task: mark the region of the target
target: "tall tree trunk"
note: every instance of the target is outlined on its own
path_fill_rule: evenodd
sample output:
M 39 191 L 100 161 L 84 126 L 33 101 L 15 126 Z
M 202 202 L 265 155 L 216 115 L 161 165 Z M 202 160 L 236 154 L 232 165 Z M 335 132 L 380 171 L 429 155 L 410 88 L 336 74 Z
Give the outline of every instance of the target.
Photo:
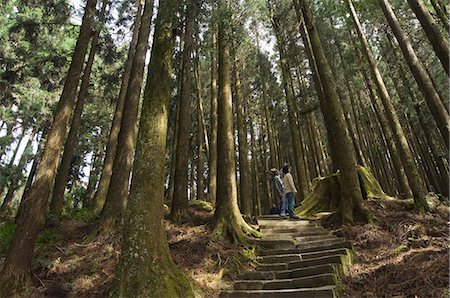
M 0 292 L 5 296 L 24 295 L 29 288 L 31 263 L 36 239 L 39 232 L 44 226 L 46 208 L 49 194 L 51 190 L 66 132 L 66 128 L 72 112 L 75 101 L 75 96 L 91 32 L 91 27 L 95 11 L 96 0 L 88 0 L 79 34 L 60 100 L 57 106 L 52 126 L 43 153 L 42 160 L 36 174 L 36 179 L 30 191 L 30 195 L 24 202 L 23 212 L 17 222 L 17 227 L 14 233 L 0 276 Z
M 422 1 L 423 0 L 407 0 L 412 10 L 413 10 L 426 34 L 426 35 L 430 42 L 445 71 L 449 76 L 449 68 L 450 62 L 449 58 L 450 54 L 450 45 L 441 32 L 436 22 Z
M 187 278 L 178 270 L 171 257 L 163 224 L 163 219 L 164 175 L 168 113 L 168 105 L 170 97 L 171 87 L 172 60 L 174 43 L 173 38 L 173 22 L 180 3 L 172 0 L 160 0 L 159 5 L 151 57 L 145 91 L 136 150 L 136 157 L 123 233 L 123 238 L 119 270 L 117 274 L 117 297 L 193 297 L 192 289 Z
M 449 147 L 449 130 L 450 116 L 436 91 L 430 78 L 416 54 L 393 11 L 391 6 L 388 0 L 378 0 L 379 3 L 387 20 L 398 42 L 409 67 L 412 72 L 417 83 L 426 100 L 429 107 L 438 125 L 441 134 L 448 149 Z
M 88 185 L 86 191 L 85 195 L 84 195 L 82 204 L 83 208 L 88 208 L 95 194 L 95 189 L 98 181 L 100 169 L 101 169 L 101 162 L 103 157 L 102 150 L 101 151 L 99 147 L 93 154 L 92 159 L 89 175 Z
M 197 200 L 204 200 L 205 196 L 204 169 L 204 163 L 203 146 L 206 150 L 206 156 L 208 156 L 209 151 L 206 130 L 206 126 L 203 114 L 203 101 L 201 92 L 202 90 L 201 85 L 201 81 L 199 65 L 198 52 L 196 56 L 194 68 L 196 86 L 197 102 L 197 144 L 198 148 L 197 171 Z
M 174 180 L 175 180 L 176 164 L 176 160 L 177 142 L 177 138 L 179 126 L 179 103 L 178 96 L 176 96 L 177 103 L 176 106 L 176 110 L 175 112 L 176 116 L 174 126 L 175 126 L 173 136 L 173 141 L 171 154 L 171 158 L 169 184 L 167 193 L 167 197 L 165 199 L 166 204 L 169 206 L 172 204 L 175 187 Z
M 448 30 L 449 26 L 449 19 L 448 14 L 445 8 L 445 6 L 442 2 L 441 0 L 431 0 L 431 4 L 432 4 L 435 10 L 437 15 L 442 23 L 445 30 Z
M 280 27 L 278 16 L 274 15 L 274 5 L 272 0 L 269 1 L 272 17 L 272 25 L 277 41 L 277 45 L 280 56 L 280 64 L 281 68 L 286 101 L 288 112 L 289 125 L 293 147 L 295 163 L 299 184 L 298 190 L 301 199 L 304 199 L 308 193 L 308 184 L 306 174 L 306 166 L 303 157 L 303 147 L 298 123 L 295 115 L 294 96 L 292 90 L 292 79 L 287 60 L 285 46 L 286 41 Z
M 77 144 L 78 130 L 81 123 L 81 116 L 83 111 L 85 99 L 88 95 L 88 92 L 91 72 L 95 57 L 100 34 L 100 28 L 95 31 L 93 38 L 92 37 L 90 50 L 88 60 L 85 67 L 81 82 L 80 89 L 75 109 L 73 113 L 69 134 L 66 141 L 63 154 L 57 174 L 55 178 L 55 181 L 52 193 L 52 198 L 50 204 L 50 212 L 56 220 L 60 218 L 64 203 L 64 194 L 68 178 L 74 151 Z M 108 0 L 103 0 L 102 9 L 100 13 L 99 22 L 103 25 L 105 18 L 105 14 Z
M 420 212 L 428 211 L 428 206 L 424 196 L 427 194 L 426 186 L 423 181 L 414 162 L 413 156 L 391 99 L 374 57 L 370 49 L 368 42 L 363 33 L 362 28 L 351 0 L 345 0 L 349 9 L 355 25 L 362 46 L 362 50 L 369 64 L 369 68 L 374 82 L 377 88 L 378 94 L 384 106 L 386 113 L 400 157 L 403 166 L 411 189 L 413 194 L 416 209 Z
M 94 197 L 89 206 L 89 208 L 96 214 L 100 213 L 105 203 L 111 179 L 112 171 L 117 148 L 117 142 L 121 124 L 123 111 L 131 74 L 131 69 L 136 49 L 140 27 L 142 10 L 142 0 L 136 1 L 137 9 L 136 15 L 134 20 L 132 38 L 131 40 L 127 59 L 122 76 L 122 80 L 115 111 L 110 131 L 104 160 L 101 174 L 97 190 Z
M 99 232 L 109 231 L 122 224 L 128 196 L 130 173 L 132 168 L 135 145 L 138 112 L 146 55 L 153 11 L 153 0 L 146 0 L 143 12 L 136 50 L 131 68 L 130 79 L 127 91 L 123 112 L 120 130 L 118 137 L 117 146 L 110 183 L 106 200 L 105 205 L 101 212 L 98 227 Z M 97 232 L 93 230 L 94 235 Z
M 217 125 L 218 127 L 217 118 L 217 107 L 218 103 L 217 98 L 218 94 L 217 89 L 217 74 L 216 69 L 217 65 L 216 58 L 217 52 L 216 37 L 215 28 L 212 28 L 211 37 L 211 81 L 211 85 L 210 89 L 211 95 L 210 120 L 210 146 L 209 163 L 208 196 L 208 201 L 214 205 L 216 201 L 217 181 Z
M 253 212 L 253 216 L 258 216 L 262 215 L 262 210 L 261 201 L 259 176 L 258 167 L 258 155 L 256 149 L 256 140 L 255 136 L 254 127 L 255 122 L 253 121 L 251 116 L 249 120 L 249 124 L 251 139 L 251 154 L 252 184 Z
M 240 69 L 240 62 L 237 58 L 234 50 L 233 55 L 234 66 L 232 70 L 232 75 L 234 76 L 235 88 L 235 101 L 236 105 L 235 109 L 236 113 L 236 123 L 238 135 L 239 165 L 239 195 L 241 211 L 242 213 L 250 216 L 252 212 L 252 201 L 250 165 L 248 158 L 248 152 L 247 128 L 244 109 L 244 99 L 242 98 L 242 94 L 240 76 L 239 67 Z
M 193 52 L 193 30 L 196 14 L 196 8 L 193 0 L 189 0 L 186 9 L 186 14 L 184 38 L 184 47 L 182 57 L 181 92 L 179 111 L 179 126 L 177 138 L 176 167 L 174 185 L 175 186 L 170 217 L 174 222 L 180 222 L 186 214 L 186 210 L 189 204 L 188 201 L 188 164 L 190 144 L 191 110 L 191 106 L 192 96 L 191 92 L 192 76 L 192 64 L 191 55 Z
M 267 128 L 267 132 L 268 140 L 270 148 L 270 164 L 272 168 L 279 168 L 280 165 L 278 160 L 278 156 L 276 155 L 275 142 L 273 134 L 274 131 L 273 126 L 271 114 L 269 107 L 270 104 L 267 92 L 268 80 L 267 76 L 268 70 L 263 54 L 259 50 L 258 55 L 258 63 L 261 81 L 262 101 L 264 113 L 265 120 Z M 256 41 L 256 45 L 258 49 L 260 48 L 259 39 L 259 34 L 257 29 L 254 25 L 253 30 L 255 35 Z
M 230 54 L 228 42 L 230 35 L 231 12 L 226 0 L 219 0 L 219 12 L 223 17 L 219 22 L 219 34 L 218 39 L 219 59 L 218 80 L 219 90 L 218 111 L 217 168 L 217 172 L 222 174 L 218 176 L 217 185 L 217 198 L 213 224 L 213 235 L 218 238 L 229 238 L 235 241 L 242 242 L 248 242 L 246 235 L 259 235 L 259 233 L 251 228 L 244 220 L 239 210 L 237 202 L 237 193 L 235 163 L 235 155 L 233 127 L 232 102 L 230 71 Z
M 306 0 L 300 0 L 301 7 L 314 55 L 324 93 L 324 98 L 319 101 L 327 129 L 328 139 L 334 139 L 334 145 L 339 148 L 332 148 L 332 150 L 339 150 L 333 154 L 333 159 L 340 171 L 340 185 L 341 195 L 340 204 L 338 210 L 338 215 L 341 219 L 343 223 L 354 221 L 354 215 L 359 214 L 363 220 L 369 221 L 369 215 L 362 205 L 362 196 L 357 173 L 355 154 L 345 122 L 332 73 L 324 52 L 322 46 L 317 30 L 314 24 L 310 1 Z M 309 65 L 313 64 L 312 60 Z

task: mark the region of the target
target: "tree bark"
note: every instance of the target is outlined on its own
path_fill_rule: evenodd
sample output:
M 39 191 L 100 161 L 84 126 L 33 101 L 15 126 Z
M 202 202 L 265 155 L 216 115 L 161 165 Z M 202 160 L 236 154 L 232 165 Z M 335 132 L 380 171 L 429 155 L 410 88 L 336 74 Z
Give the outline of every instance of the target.
M 288 108 L 288 112 L 289 126 L 292 140 L 295 162 L 298 178 L 298 187 L 299 195 L 303 200 L 308 193 L 308 184 L 306 174 L 306 166 L 303 157 L 303 152 L 302 137 L 300 133 L 299 126 L 295 115 L 294 96 L 292 90 L 292 79 L 286 56 L 285 45 L 286 42 L 283 34 L 281 30 L 278 17 L 274 13 L 274 6 L 273 1 L 269 0 L 271 8 L 272 21 L 272 25 L 277 41 L 277 45 L 280 56 L 280 64 L 282 72 L 283 83 L 285 92 L 286 103 Z
M 355 25 L 362 46 L 362 50 L 369 64 L 369 68 L 374 82 L 377 88 L 378 93 L 386 112 L 386 116 L 387 116 L 400 157 L 401 162 L 405 170 L 406 177 L 408 178 L 409 185 L 412 191 L 416 209 L 420 212 L 428 211 L 428 205 L 424 196 L 427 194 L 426 186 L 423 181 L 414 162 L 413 156 L 404 132 L 395 109 L 380 72 L 374 57 L 370 49 L 367 39 L 366 39 L 351 0 L 345 0 L 349 9 Z
M 187 5 L 186 14 L 184 38 L 184 47 L 182 57 L 181 94 L 179 109 L 179 126 L 177 138 L 176 167 L 174 182 L 174 193 L 171 210 L 170 219 L 176 222 L 180 222 L 186 215 L 186 210 L 189 204 L 188 191 L 188 167 L 190 143 L 191 111 L 192 93 L 191 95 L 192 73 L 192 64 L 191 55 L 193 52 L 193 28 L 196 16 L 194 0 L 190 0 Z
M 153 0 L 146 0 L 143 12 L 136 50 L 131 68 L 130 79 L 127 91 L 120 129 L 118 136 L 117 146 L 110 183 L 106 200 L 105 205 L 100 214 L 100 220 L 98 224 L 98 232 L 102 233 L 113 229 L 122 224 L 128 196 L 130 174 L 132 168 L 135 145 L 138 111 L 144 72 L 145 60 L 147 49 L 153 11 Z
M 75 109 L 73 113 L 69 133 L 65 145 L 63 154 L 56 177 L 52 193 L 52 198 L 50 204 L 50 214 L 57 220 L 60 218 L 64 203 L 64 195 L 74 152 L 77 144 L 78 131 L 81 124 L 81 118 L 83 111 L 85 99 L 88 95 L 90 78 L 95 57 L 100 34 L 100 29 L 97 29 L 94 34 L 91 40 L 91 45 L 88 60 L 85 67 L 81 82 L 81 84 Z M 109 0 L 104 0 L 102 6 L 99 18 L 99 22 L 103 25 L 104 24 L 106 8 Z
M 218 106 L 217 97 L 218 94 L 217 89 L 217 73 L 216 69 L 217 65 L 216 58 L 217 52 L 216 37 L 215 28 L 212 28 L 211 37 L 211 75 L 210 73 L 211 81 L 211 85 L 210 89 L 211 95 L 210 122 L 210 143 L 209 166 L 208 193 L 208 201 L 215 205 L 216 200 L 217 180 L 217 113 L 217 104 Z
M 251 216 L 252 211 L 252 201 L 250 165 L 248 158 L 249 153 L 246 127 L 246 122 L 244 108 L 244 99 L 242 95 L 240 76 L 240 62 L 236 56 L 235 49 L 233 52 L 233 56 L 234 66 L 232 70 L 232 75 L 234 76 L 235 90 L 235 101 L 236 105 L 235 109 L 236 113 L 236 123 L 238 135 L 239 168 L 239 194 L 241 213 Z
M 219 22 L 219 34 L 218 39 L 219 59 L 218 80 L 219 90 L 218 111 L 217 168 L 217 172 L 222 174 L 218 176 L 217 185 L 217 197 L 216 206 L 213 223 L 213 235 L 217 238 L 228 238 L 234 241 L 244 243 L 248 242 L 247 236 L 252 235 L 260 235 L 244 221 L 238 207 L 237 200 L 237 193 L 235 163 L 235 155 L 233 125 L 231 84 L 230 75 L 230 53 L 228 44 L 231 19 L 231 12 L 226 0 L 219 0 L 219 11 L 222 16 Z
M 204 200 L 205 198 L 204 168 L 204 158 L 203 147 L 205 147 L 206 155 L 207 157 L 209 152 L 207 136 L 206 131 L 206 126 L 203 114 L 203 101 L 201 91 L 202 91 L 201 84 L 201 79 L 200 74 L 198 53 L 196 53 L 196 56 L 194 68 L 196 86 L 197 108 L 197 145 L 198 149 L 197 164 L 197 200 Z
M 416 54 L 393 11 L 391 6 L 388 0 L 378 0 L 379 3 L 387 20 L 398 42 L 409 67 L 412 72 L 417 83 L 426 100 L 429 107 L 438 125 L 441 134 L 448 149 L 449 147 L 449 130 L 450 116 L 436 91 L 430 78 Z
M 171 0 L 160 0 L 150 63 L 148 69 L 148 75 L 145 89 L 136 150 L 136 160 L 134 168 L 124 227 L 119 270 L 117 274 L 117 296 L 122 297 L 194 297 L 193 292 L 188 280 L 177 268 L 171 257 L 163 223 L 164 175 L 168 113 L 168 105 L 170 97 L 171 87 L 172 60 L 174 43 L 173 36 L 173 24 L 180 2 Z
M 450 62 L 449 58 L 450 54 L 450 45 L 441 32 L 436 22 L 422 1 L 423 0 L 407 0 L 411 8 L 414 12 L 418 19 L 423 29 L 443 67 L 448 77 L 449 73 L 449 68 Z
M 442 23 L 443 26 L 445 30 L 448 30 L 449 26 L 449 19 L 447 11 L 445 9 L 445 5 L 443 5 L 442 1 L 438 0 L 431 0 L 431 4 L 432 4 L 435 10 L 437 15 Z
M 106 147 L 106 151 L 101 174 L 95 195 L 89 206 L 90 210 L 97 214 L 100 213 L 105 203 L 111 179 L 112 171 L 117 148 L 117 141 L 120 129 L 126 96 L 130 78 L 132 64 L 136 49 L 140 27 L 142 10 L 142 0 L 136 1 L 137 9 L 136 15 L 134 20 L 132 38 L 131 40 L 127 59 L 122 76 L 122 80 L 115 111 L 112 122 L 107 145 Z
M 42 160 L 36 174 L 36 179 L 30 191 L 29 197 L 24 201 L 25 205 L 17 224 L 0 276 L 0 291 L 4 296 L 24 295 L 29 288 L 31 263 L 35 243 L 38 233 L 44 226 L 45 214 L 48 198 L 53 182 L 63 144 L 67 126 L 74 106 L 75 97 L 91 31 L 91 27 L 95 11 L 96 0 L 88 0 L 79 34 L 60 100 L 57 106 L 51 130 L 50 130 L 44 150 Z
M 358 179 L 356 164 L 355 154 L 344 119 L 342 109 L 337 92 L 331 69 L 325 56 L 317 30 L 314 24 L 310 0 L 300 0 L 302 13 L 310 40 L 318 71 L 323 88 L 324 96 L 320 101 L 321 110 L 324 117 L 329 140 L 333 140 L 334 145 L 332 150 L 339 150 L 333 154 L 333 159 L 341 173 L 340 179 L 341 193 L 341 198 L 337 216 L 341 219 L 343 223 L 354 221 L 356 215 L 361 215 L 362 221 L 369 221 L 369 215 L 362 205 L 362 195 Z M 310 61 L 311 66 L 314 61 Z M 338 146 L 340 148 L 333 148 Z

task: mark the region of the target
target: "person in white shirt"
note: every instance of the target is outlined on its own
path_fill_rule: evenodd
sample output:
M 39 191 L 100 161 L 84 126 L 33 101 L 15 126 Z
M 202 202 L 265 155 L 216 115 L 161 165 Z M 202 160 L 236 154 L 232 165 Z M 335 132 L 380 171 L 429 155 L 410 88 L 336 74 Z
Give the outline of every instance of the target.
M 294 213 L 295 201 L 295 197 L 297 193 L 297 190 L 295 186 L 293 178 L 290 172 L 290 168 L 288 164 L 287 164 L 282 168 L 283 174 L 284 172 L 283 182 L 285 193 L 286 198 L 287 200 L 288 206 L 287 210 L 290 218 L 297 218 Z

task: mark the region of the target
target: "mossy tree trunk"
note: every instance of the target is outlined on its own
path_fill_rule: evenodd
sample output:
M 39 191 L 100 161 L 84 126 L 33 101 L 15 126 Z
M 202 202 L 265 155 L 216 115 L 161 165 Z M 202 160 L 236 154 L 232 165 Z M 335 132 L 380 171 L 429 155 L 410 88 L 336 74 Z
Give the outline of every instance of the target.
M 392 133 L 396 146 L 399 151 L 399 156 L 405 171 L 406 176 L 413 195 L 417 210 L 422 212 L 428 210 L 428 208 L 425 196 L 427 192 L 426 187 L 418 171 L 409 145 L 388 91 L 386 87 L 374 57 L 371 51 L 367 40 L 362 30 L 362 28 L 351 0 L 346 0 L 346 3 L 349 9 L 355 25 L 362 46 L 362 50 L 369 64 L 369 68 L 374 82 L 377 88 L 377 92 L 385 109 Z
M 398 42 L 407 63 L 425 99 L 438 126 L 439 130 L 446 145 L 449 149 L 449 138 L 450 116 L 433 84 L 431 79 L 424 67 L 422 63 L 417 56 L 411 44 L 401 26 L 388 0 L 378 0 L 379 3 L 387 20 Z
M 130 175 L 133 163 L 136 135 L 137 121 L 142 84 L 151 22 L 153 11 L 153 0 L 146 0 L 144 6 L 136 50 L 131 68 L 130 79 L 127 91 L 120 129 L 110 183 L 106 200 L 104 207 L 101 212 L 99 221 L 97 226 L 98 232 L 94 229 L 93 233 L 100 233 L 112 230 L 122 225 L 128 196 Z
M 91 40 L 90 50 L 87 62 L 82 76 L 80 89 L 76 105 L 72 117 L 69 133 L 65 145 L 63 154 L 56 177 L 52 193 L 52 198 L 50 204 L 50 214 L 57 220 L 60 218 L 64 203 L 64 195 L 75 149 L 77 145 L 78 131 L 81 124 L 81 118 L 83 111 L 85 101 L 89 93 L 89 88 L 90 78 L 100 36 L 100 26 L 95 32 Z M 105 19 L 105 14 L 108 0 L 103 0 L 102 7 L 99 18 L 99 22 L 103 26 Z
M 164 176 L 166 149 L 166 140 L 168 121 L 168 105 L 170 97 L 171 87 L 172 60 L 174 43 L 172 27 L 176 12 L 180 5 L 178 1 L 166 0 L 160 0 L 151 56 L 140 121 L 133 174 L 124 227 L 119 270 L 117 274 L 117 291 L 112 295 L 120 297 L 193 297 L 193 292 L 188 280 L 177 268 L 171 258 L 163 222 Z
M 101 174 L 95 195 L 88 208 L 95 213 L 100 213 L 105 203 L 111 179 L 112 171 L 117 148 L 117 142 L 121 124 L 123 111 L 131 73 L 131 69 L 138 39 L 142 14 L 142 1 L 136 1 L 137 9 L 133 26 L 133 31 L 127 58 L 121 80 L 121 85 L 115 110 L 106 147 L 106 151 Z
M 42 159 L 37 170 L 36 176 L 28 197 L 23 202 L 24 206 L 17 221 L 17 227 L 13 235 L 0 276 L 0 292 L 4 296 L 23 296 L 29 290 L 31 263 L 36 239 L 40 230 L 44 227 L 46 207 L 58 164 L 68 124 L 74 107 L 77 89 L 89 40 L 91 35 L 91 28 L 95 12 L 96 0 L 88 0 L 79 34 L 62 93 L 55 112 L 53 122 L 43 152 Z
M 248 225 L 243 219 L 238 207 L 237 200 L 237 193 L 235 163 L 235 155 L 233 126 L 232 101 L 230 71 L 230 52 L 229 48 L 230 34 L 231 12 L 226 0 L 220 0 L 219 5 L 219 12 L 220 16 L 218 42 L 219 57 L 218 82 L 219 89 L 218 112 L 217 169 L 219 174 L 217 182 L 217 198 L 213 224 L 213 235 L 218 238 L 228 238 L 234 241 L 241 242 L 248 242 L 248 235 L 258 235 L 259 233 Z
M 216 201 L 217 179 L 217 110 L 218 101 L 217 96 L 218 96 L 217 85 L 217 62 L 216 57 L 217 53 L 216 34 L 216 26 L 212 25 L 211 40 L 211 70 L 210 76 L 211 82 L 210 91 L 211 95 L 210 114 L 210 140 L 209 163 L 208 193 L 208 201 L 214 205 Z
M 325 56 L 317 30 L 314 24 L 310 0 L 300 0 L 301 9 L 313 51 L 324 94 L 324 98 L 320 100 L 321 109 L 324 116 L 326 126 L 329 139 L 333 139 L 334 146 L 331 150 L 340 149 L 333 154 L 333 162 L 337 165 L 340 172 L 341 199 L 337 215 L 340 217 L 343 223 L 354 221 L 354 215 L 359 214 L 364 220 L 369 221 L 369 215 L 362 205 L 362 196 L 357 174 L 355 154 L 345 122 L 342 109 L 337 92 L 331 69 Z M 314 63 L 310 60 L 310 64 Z
M 182 56 L 181 91 L 179 110 L 179 123 L 177 139 L 176 166 L 174 181 L 174 192 L 170 217 L 174 222 L 180 222 L 186 214 L 186 210 L 189 204 L 188 191 L 188 170 L 190 147 L 191 107 L 192 101 L 191 87 L 192 81 L 192 61 L 191 56 L 193 52 L 193 29 L 196 15 L 195 11 L 196 9 L 194 0 L 187 1 L 184 37 L 184 46 Z

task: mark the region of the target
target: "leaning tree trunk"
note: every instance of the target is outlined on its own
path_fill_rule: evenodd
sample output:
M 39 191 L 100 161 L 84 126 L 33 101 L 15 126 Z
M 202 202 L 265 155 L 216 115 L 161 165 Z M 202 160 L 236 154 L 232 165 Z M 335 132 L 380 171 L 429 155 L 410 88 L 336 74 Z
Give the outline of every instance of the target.
M 123 111 L 128 87 L 130 79 L 131 69 L 138 39 L 138 36 L 140 28 L 142 8 L 142 1 L 136 1 L 137 10 L 133 26 L 133 31 L 127 58 L 122 76 L 121 85 L 113 119 L 110 130 L 105 156 L 97 190 L 93 199 L 90 203 L 89 208 L 91 210 L 96 214 L 100 213 L 105 203 L 111 179 L 112 170 L 117 147 L 117 141 L 120 129 Z
M 170 99 L 173 49 L 174 45 L 173 36 L 173 22 L 180 3 L 173 0 L 160 0 L 152 50 L 140 121 L 133 175 L 124 227 L 119 270 L 117 274 L 117 291 L 115 295 L 121 297 L 193 297 L 193 292 L 188 280 L 177 268 L 171 258 L 163 222 L 164 176 L 168 114 L 168 104 Z
M 216 201 L 217 179 L 217 112 L 217 104 L 218 106 L 217 97 L 218 96 L 217 89 L 217 74 L 216 69 L 217 65 L 216 58 L 217 53 L 216 38 L 215 28 L 213 28 L 211 34 L 211 71 L 210 75 L 211 81 L 211 85 L 210 89 L 211 95 L 210 120 L 210 140 L 209 163 L 209 168 L 208 191 L 208 201 L 214 205 Z
M 418 58 L 411 44 L 403 30 L 388 0 L 378 0 L 378 1 L 389 24 L 397 40 L 409 67 L 412 72 L 417 83 L 436 121 L 447 148 L 449 148 L 449 134 L 450 116 L 440 98 L 428 74 L 424 68 L 421 62 Z
M 63 144 L 67 126 L 74 106 L 76 93 L 91 32 L 91 27 L 95 13 L 96 0 L 88 0 L 75 49 L 61 97 L 56 109 L 53 123 L 46 142 L 41 162 L 37 171 L 35 180 L 28 197 L 24 202 L 23 212 L 17 222 L 17 227 L 14 233 L 0 276 L 0 292 L 5 296 L 22 296 L 29 289 L 31 264 L 36 239 L 39 232 L 44 226 L 47 203 L 53 182 Z
M 193 51 L 193 28 L 196 14 L 194 0 L 189 0 L 186 10 L 186 19 L 184 37 L 184 47 L 182 57 L 181 91 L 179 107 L 179 123 L 177 139 L 176 166 L 174 181 L 174 192 L 170 217 L 174 222 L 180 222 L 186 215 L 186 210 L 189 204 L 188 191 L 188 165 L 190 142 L 189 143 L 190 131 L 191 104 L 192 98 L 191 90 L 192 78 L 192 73 L 191 68 L 192 64 L 191 55 Z
M 200 72 L 198 62 L 198 55 L 196 55 L 195 66 L 195 74 L 197 105 L 197 145 L 198 149 L 197 164 L 197 200 L 204 200 L 204 162 L 203 147 L 207 148 L 207 142 L 204 137 L 206 137 L 204 128 L 205 126 L 203 115 L 203 106 L 201 93 L 201 89 Z M 208 152 L 208 150 L 205 151 Z
M 323 88 L 324 96 L 320 103 L 321 109 L 324 117 L 328 135 L 328 139 L 333 139 L 339 150 L 333 154 L 333 158 L 337 158 L 335 162 L 339 169 L 341 177 L 340 181 L 341 193 L 341 199 L 337 214 L 341 219 L 343 223 L 350 222 L 354 222 L 354 215 L 361 215 L 362 220 L 369 221 L 369 215 L 362 205 L 362 195 L 358 179 L 354 149 L 349 136 L 348 130 L 346 126 L 343 114 L 332 73 L 324 52 L 322 46 L 317 30 L 314 24 L 310 0 L 300 0 L 302 13 L 307 29 L 321 82 Z M 310 65 L 314 62 L 310 60 Z
M 220 175 L 217 182 L 217 198 L 213 224 L 213 234 L 218 238 L 230 238 L 235 241 L 244 243 L 248 241 L 247 235 L 258 235 L 259 233 L 251 228 L 243 219 L 238 207 L 237 200 L 237 193 L 235 163 L 235 151 L 234 144 L 232 102 L 230 72 L 230 54 L 228 42 L 230 29 L 231 13 L 226 0 L 220 0 L 219 5 L 219 9 L 223 17 L 219 22 L 219 34 L 218 38 L 219 50 L 219 62 L 218 77 L 219 89 L 218 112 L 218 135 L 217 146 L 218 150 L 217 155 L 218 162 L 217 167 L 217 171 Z
M 443 67 L 448 76 L 449 74 L 449 68 L 450 62 L 449 58 L 450 54 L 450 44 L 443 35 L 438 27 L 437 23 L 428 10 L 425 6 L 422 0 L 407 0 L 411 8 L 414 12 L 418 19 L 424 31 Z
M 375 59 L 371 51 L 367 40 L 362 30 L 362 28 L 351 0 L 346 0 L 347 5 L 354 22 L 362 46 L 362 50 L 369 64 L 369 68 L 374 82 L 377 88 L 378 94 L 382 102 L 385 109 L 396 145 L 399 151 L 400 159 L 404 168 L 410 187 L 412 191 L 416 209 L 421 212 L 428 210 L 428 206 L 425 197 L 427 193 L 426 186 L 423 181 L 415 164 L 413 155 L 410 148 L 397 114 L 378 67 Z
M 77 144 L 78 130 L 81 124 L 81 118 L 85 101 L 86 97 L 87 99 L 91 73 L 97 49 L 97 45 L 100 37 L 100 28 L 98 28 L 92 38 L 88 60 L 85 67 L 81 82 L 81 84 L 75 109 L 73 113 L 69 134 L 66 141 L 63 154 L 59 168 L 56 175 L 50 205 L 50 213 L 56 220 L 60 218 L 64 203 L 64 195 L 74 152 Z M 102 9 L 100 13 L 99 22 L 103 25 L 105 18 L 105 14 L 108 0 L 103 0 Z
M 105 205 L 100 215 L 100 220 L 98 224 L 98 231 L 94 230 L 88 239 L 95 234 L 111 230 L 122 224 L 128 196 L 130 174 L 132 169 L 136 135 L 137 120 L 141 90 L 143 80 L 144 68 L 153 11 L 153 0 L 146 0 L 142 17 L 136 50 L 133 61 L 122 118 L 120 131 L 118 137 L 117 149 L 113 166 L 111 178 Z
M 448 29 L 450 25 L 449 21 L 449 17 L 444 5 L 441 0 L 431 0 L 431 3 L 435 10 L 437 15 L 442 23 L 442 24 L 446 31 Z

